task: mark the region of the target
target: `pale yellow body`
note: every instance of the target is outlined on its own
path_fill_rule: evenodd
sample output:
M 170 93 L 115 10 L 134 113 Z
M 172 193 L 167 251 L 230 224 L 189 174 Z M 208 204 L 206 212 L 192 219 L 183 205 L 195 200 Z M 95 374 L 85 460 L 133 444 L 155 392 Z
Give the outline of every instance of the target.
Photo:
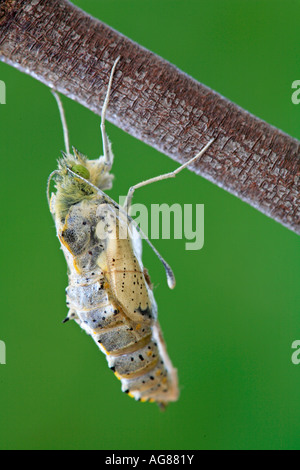
M 98 346 L 106 355 L 109 366 L 122 383 L 122 390 L 137 400 L 158 402 L 162 406 L 178 398 L 177 374 L 167 354 L 165 345 L 157 318 L 157 309 L 148 272 L 143 266 L 141 257 L 142 253 L 141 239 L 136 229 L 124 211 L 119 212 L 119 206 L 102 191 L 111 188 L 113 176 L 110 172 L 113 161 L 113 155 L 110 142 L 105 131 L 105 118 L 114 72 L 119 61 L 119 56 L 113 65 L 102 110 L 101 121 L 101 129 L 103 145 L 103 156 L 96 160 L 90 160 L 73 148 L 74 155 L 70 153 L 67 126 L 60 97 L 54 92 L 60 111 L 64 132 L 66 152 L 58 163 L 58 169 L 52 172 L 48 180 L 48 199 L 55 221 L 57 233 L 68 265 L 69 277 L 69 285 L 67 289 L 67 302 L 70 310 L 66 320 L 73 319 L 92 337 Z M 148 241 L 166 269 L 168 284 L 172 289 L 175 285 L 175 279 L 170 268 Z M 136 188 L 148 183 L 147 181 L 130 188 L 124 207 L 129 210 L 133 192 Z M 56 193 L 52 195 L 51 202 L 49 193 L 51 180 L 55 175 Z M 159 177 L 164 179 L 167 175 Z
M 141 240 L 136 230 L 129 226 L 128 218 L 119 213 L 115 206 L 103 196 L 95 195 L 70 206 L 67 215 L 62 217 L 54 210 L 58 203 L 53 195 L 51 206 L 54 213 L 57 231 L 69 268 L 69 286 L 67 290 L 67 301 L 70 309 L 69 318 L 73 318 L 94 340 L 99 347 L 106 355 L 109 366 L 122 383 L 122 390 L 139 401 L 153 401 L 164 404 L 178 399 L 177 374 L 167 354 L 165 345 L 157 318 L 157 308 L 148 274 L 142 265 L 141 254 Z

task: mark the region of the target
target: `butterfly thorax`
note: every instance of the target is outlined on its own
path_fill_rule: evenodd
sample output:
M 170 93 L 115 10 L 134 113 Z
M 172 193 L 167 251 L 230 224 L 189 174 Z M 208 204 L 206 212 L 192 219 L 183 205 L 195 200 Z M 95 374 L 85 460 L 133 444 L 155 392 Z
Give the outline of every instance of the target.
M 74 154 L 63 154 L 63 158 L 58 161 L 58 170 L 56 176 L 56 191 L 55 196 L 51 200 L 51 211 L 57 219 L 64 220 L 72 205 L 77 204 L 84 200 L 90 200 L 97 197 L 97 188 L 104 190 L 110 189 L 112 185 L 113 176 L 110 172 L 110 168 L 106 163 L 104 157 L 94 160 L 90 160 L 73 148 Z M 78 178 L 75 177 L 77 173 Z

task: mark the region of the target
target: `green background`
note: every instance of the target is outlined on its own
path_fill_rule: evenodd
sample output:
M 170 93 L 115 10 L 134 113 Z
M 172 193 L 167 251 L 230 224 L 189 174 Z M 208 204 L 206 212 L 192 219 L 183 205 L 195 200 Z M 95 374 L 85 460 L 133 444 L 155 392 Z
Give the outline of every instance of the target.
M 0 62 L 0 79 L 7 83 L 7 104 L 0 107 L 1 190 L 1 300 L 0 339 L 6 342 L 8 364 L 0 366 L 0 448 L 103 449 L 300 449 L 300 366 L 291 364 L 292 342 L 300 338 L 299 289 L 300 262 L 299 239 L 295 234 L 211 183 L 187 171 L 174 179 L 141 189 L 135 194 L 135 203 L 205 203 L 205 247 L 197 252 L 185 251 L 185 240 L 156 240 L 155 244 L 174 269 L 178 284 L 174 291 L 168 290 L 163 269 L 152 252 L 145 246 L 144 260 L 154 283 L 160 318 L 170 355 L 179 372 L 181 391 L 180 400 L 161 413 L 155 404 L 138 404 L 120 391 L 120 384 L 109 370 L 105 359 L 88 336 L 75 324 L 61 325 L 67 311 L 65 303 L 66 267 L 48 208 L 45 193 L 48 174 L 55 168 L 64 141 L 55 100 L 44 85 Z M 195 1 L 159 0 L 85 0 L 74 3 L 256 115 L 293 136 L 300 138 L 300 106 L 291 104 L 292 82 L 299 78 L 299 28 L 300 6 L 298 1 L 250 0 L 199 0 Z M 110 195 L 116 199 L 136 182 L 176 168 L 173 161 L 108 123 L 107 128 L 115 154 L 115 183 Z M 98 117 L 76 103 L 64 98 L 72 144 L 93 159 L 102 152 Z

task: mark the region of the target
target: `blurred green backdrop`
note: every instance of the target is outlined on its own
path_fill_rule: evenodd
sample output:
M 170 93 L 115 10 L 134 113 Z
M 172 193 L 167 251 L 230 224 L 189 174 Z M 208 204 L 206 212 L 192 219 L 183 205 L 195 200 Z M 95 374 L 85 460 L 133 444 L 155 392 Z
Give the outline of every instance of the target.
M 6 342 L 8 364 L 0 366 L 0 448 L 101 449 L 300 449 L 300 367 L 291 363 L 291 343 L 300 337 L 299 292 L 300 258 L 299 239 L 295 234 L 219 188 L 186 170 L 178 178 L 141 189 L 135 194 L 135 203 L 205 203 L 205 247 L 199 252 L 185 251 L 185 240 L 157 240 L 155 244 L 174 269 L 178 286 L 171 292 L 166 285 L 164 271 L 153 253 L 145 246 L 144 260 L 154 283 L 160 318 L 170 355 L 180 374 L 181 398 L 162 414 L 154 404 L 138 404 L 120 391 L 120 384 L 109 370 L 105 359 L 88 336 L 75 324 L 60 324 L 67 311 L 65 303 L 66 267 L 47 205 L 45 191 L 47 176 L 55 167 L 64 142 L 56 103 L 44 85 L 0 62 L 0 77 L 7 85 L 7 104 L 0 107 L 1 179 L 1 300 L 0 339 Z M 300 107 L 291 103 L 291 83 L 299 78 L 299 2 L 266 0 L 199 0 L 195 1 L 159 0 L 76 0 L 75 4 L 169 61 L 254 114 L 300 139 Z M 115 183 L 110 195 L 117 199 L 131 184 L 175 168 L 176 163 L 108 123 L 107 127 L 115 155 Z M 98 117 L 64 97 L 71 142 L 93 159 L 102 151 Z

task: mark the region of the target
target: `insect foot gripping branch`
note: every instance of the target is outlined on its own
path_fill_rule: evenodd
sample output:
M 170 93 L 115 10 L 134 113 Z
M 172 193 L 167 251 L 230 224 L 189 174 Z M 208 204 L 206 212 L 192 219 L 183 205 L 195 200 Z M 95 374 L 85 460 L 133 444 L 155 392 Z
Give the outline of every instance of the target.
M 129 191 L 124 209 L 102 191 L 111 187 L 113 178 L 110 172 L 113 160 L 111 146 L 105 131 L 105 116 L 114 72 L 119 59 L 113 65 L 101 118 L 101 126 L 104 155 L 97 160 L 91 161 L 74 149 L 72 155 L 69 151 L 68 133 L 63 109 L 58 95 L 54 93 L 59 105 L 64 131 L 66 152 L 58 164 L 58 169 L 51 174 L 48 181 L 48 198 L 55 221 L 57 233 L 69 268 L 69 285 L 67 289 L 67 302 L 70 310 L 65 321 L 73 319 L 90 335 L 107 358 L 108 364 L 122 384 L 122 390 L 139 401 L 156 402 L 163 408 L 167 403 L 178 399 L 177 373 L 168 356 L 157 317 L 157 309 L 148 272 L 143 266 L 141 256 L 141 231 L 127 214 L 135 187 Z M 153 246 L 153 249 L 165 266 L 169 287 L 175 287 L 175 281 L 172 271 Z M 56 178 L 56 192 L 49 198 L 49 188 L 52 177 Z M 153 178 L 148 182 L 155 182 Z

